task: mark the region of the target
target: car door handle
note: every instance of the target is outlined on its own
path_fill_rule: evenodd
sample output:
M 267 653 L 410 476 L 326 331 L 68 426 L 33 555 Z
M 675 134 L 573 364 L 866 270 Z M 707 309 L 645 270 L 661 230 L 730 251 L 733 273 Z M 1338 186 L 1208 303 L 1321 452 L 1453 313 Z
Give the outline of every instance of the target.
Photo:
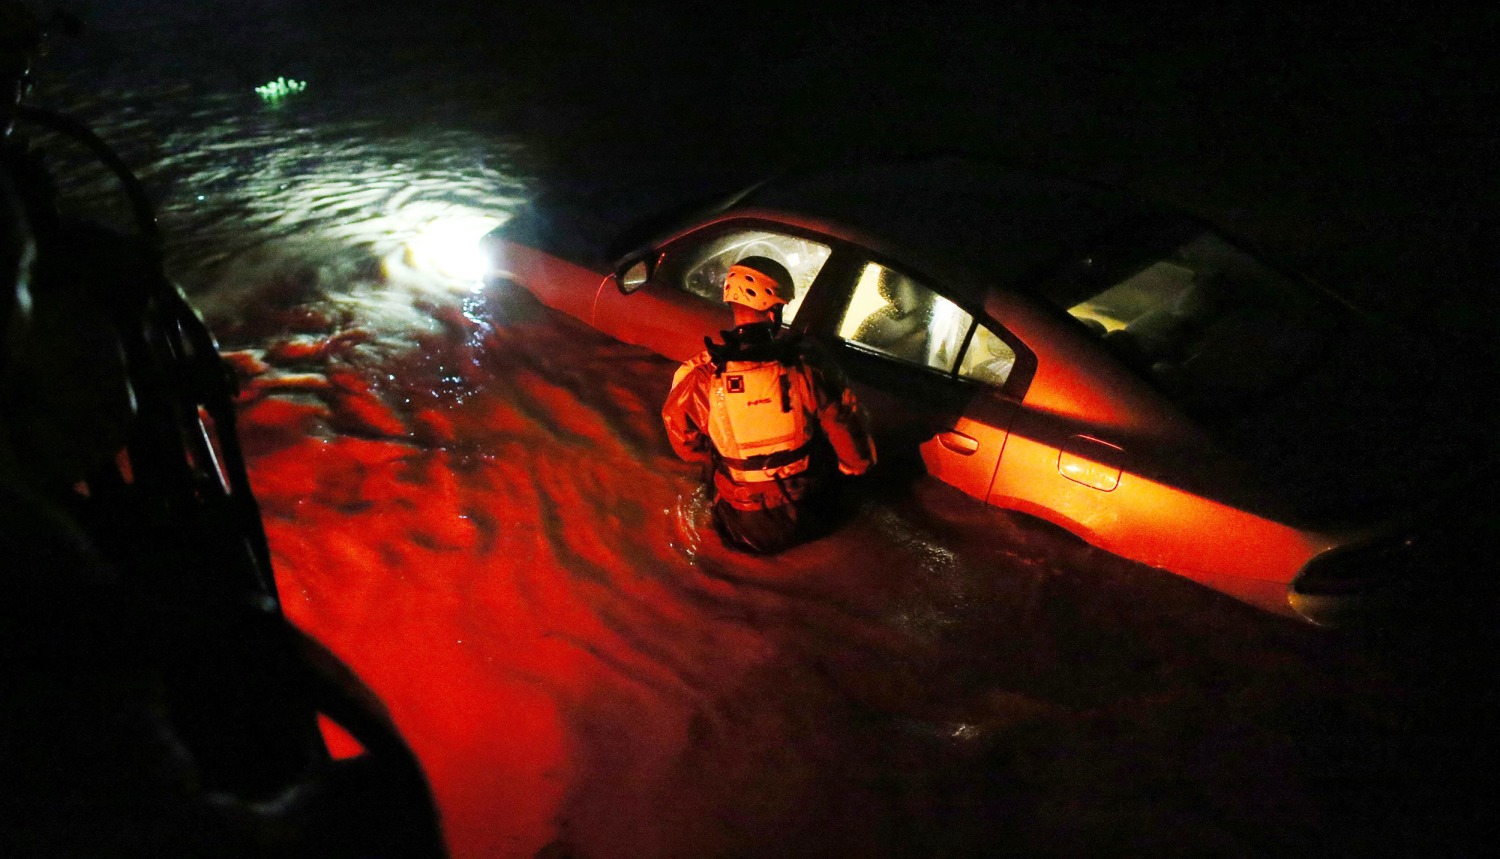
M 974 438 L 954 430 L 940 431 L 938 436 L 942 445 L 952 451 L 964 455 L 971 455 L 979 449 L 979 442 Z
M 1094 489 L 1106 492 L 1113 491 L 1119 484 L 1123 469 L 1124 449 L 1116 445 L 1084 435 L 1073 435 L 1059 451 L 1058 469 L 1060 474 L 1068 479 Z

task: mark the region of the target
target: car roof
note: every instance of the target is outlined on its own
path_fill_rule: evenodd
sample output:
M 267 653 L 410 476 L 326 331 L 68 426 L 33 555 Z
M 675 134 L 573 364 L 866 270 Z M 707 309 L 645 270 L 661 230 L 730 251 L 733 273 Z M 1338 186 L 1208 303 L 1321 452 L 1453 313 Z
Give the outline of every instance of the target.
M 965 157 L 945 156 L 847 164 L 795 173 L 762 183 L 739 198 L 731 208 L 753 208 L 794 213 L 841 225 L 905 251 L 904 257 L 932 262 L 939 268 L 959 267 L 992 282 L 1020 289 L 1057 263 L 1099 243 L 1157 236 L 1170 227 L 1181 228 L 1187 219 L 1106 188 Z

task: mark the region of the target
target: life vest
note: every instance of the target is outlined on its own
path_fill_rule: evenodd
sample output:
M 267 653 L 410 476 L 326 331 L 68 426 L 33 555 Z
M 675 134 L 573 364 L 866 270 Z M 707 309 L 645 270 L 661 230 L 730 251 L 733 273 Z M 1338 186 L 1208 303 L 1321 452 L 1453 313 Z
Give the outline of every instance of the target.
M 765 482 L 784 478 L 807 470 L 815 429 L 809 418 L 812 405 L 810 391 L 799 363 L 790 366 L 780 361 L 731 361 L 724 362 L 721 370 L 714 374 L 709 392 L 708 434 L 719 457 L 720 465 L 736 483 Z

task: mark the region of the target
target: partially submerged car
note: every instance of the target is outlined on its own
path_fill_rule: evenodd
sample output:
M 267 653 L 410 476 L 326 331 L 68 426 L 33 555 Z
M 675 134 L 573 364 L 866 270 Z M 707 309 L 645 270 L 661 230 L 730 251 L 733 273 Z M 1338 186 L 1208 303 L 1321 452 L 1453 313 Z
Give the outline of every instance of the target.
M 771 256 L 793 272 L 797 295 L 784 312 L 787 326 L 825 344 L 855 383 L 888 460 L 906 455 L 932 476 L 990 504 L 1041 517 L 1112 553 L 1176 573 L 1263 608 L 1334 625 L 1413 582 L 1438 541 L 1429 534 L 1464 481 L 1494 461 L 1479 423 L 1461 410 L 1467 398 L 1429 346 L 1363 314 L 1304 278 L 1278 270 L 1206 224 L 1106 189 L 955 158 L 834 168 L 770 181 L 689 215 L 611 261 L 588 251 L 590 237 L 570 233 L 544 202 L 484 237 L 494 273 L 606 334 L 681 361 L 732 322 L 719 294 L 727 266 L 748 255 Z

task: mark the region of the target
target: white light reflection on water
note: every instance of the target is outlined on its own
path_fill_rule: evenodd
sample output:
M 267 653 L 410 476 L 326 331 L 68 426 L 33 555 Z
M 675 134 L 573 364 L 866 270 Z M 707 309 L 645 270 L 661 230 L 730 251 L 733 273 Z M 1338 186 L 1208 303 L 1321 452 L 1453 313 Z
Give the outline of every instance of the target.
M 333 128 L 307 132 L 271 146 L 269 157 L 246 162 L 235 201 L 204 211 L 169 210 L 167 217 L 185 217 L 193 223 L 173 255 L 185 280 L 199 282 L 209 303 L 225 290 L 238 296 L 244 284 L 236 272 L 248 263 L 256 280 L 267 277 L 265 243 L 277 242 L 270 254 L 281 266 L 293 266 L 319 309 L 353 309 L 365 325 L 384 331 L 422 322 L 405 310 L 416 300 L 467 290 L 481 272 L 475 244 L 480 236 L 501 223 L 522 202 L 522 183 L 491 164 L 504 158 L 503 148 L 492 141 L 463 133 L 431 130 L 396 139 L 371 139 L 370 130 Z
M 503 222 L 526 199 L 530 181 L 517 166 L 520 146 L 501 135 L 424 123 L 406 124 L 353 115 L 340 105 L 315 102 L 265 109 L 246 93 L 196 93 L 184 87 L 158 87 L 70 98 L 65 89 L 54 94 L 134 166 L 156 205 L 170 271 L 207 314 L 237 318 L 243 309 L 293 303 L 383 332 L 425 325 L 423 314 L 408 312 L 413 303 L 431 303 L 471 288 L 481 272 L 476 244 L 479 236 Z M 43 135 L 62 176 L 65 206 L 92 215 L 119 209 L 116 182 L 68 146 Z
M 406 251 L 405 257 L 414 268 L 470 285 L 484 275 L 485 258 L 477 246 L 480 238 L 503 223 L 503 219 L 479 213 L 462 205 L 418 203 L 410 205 L 402 215 L 407 218 L 417 217 L 421 218 L 405 243 Z

